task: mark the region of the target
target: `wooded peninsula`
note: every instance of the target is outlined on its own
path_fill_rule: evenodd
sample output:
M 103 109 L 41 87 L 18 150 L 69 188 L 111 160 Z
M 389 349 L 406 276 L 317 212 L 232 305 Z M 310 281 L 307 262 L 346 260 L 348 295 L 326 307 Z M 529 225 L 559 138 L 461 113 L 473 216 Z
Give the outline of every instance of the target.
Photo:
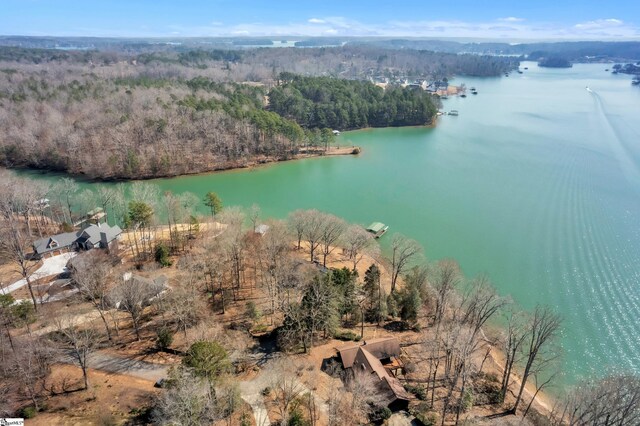
M 367 47 L 309 49 L 197 50 L 174 52 L 163 51 L 138 53 L 94 51 L 67 51 L 2 47 L 0 51 L 0 164 L 9 168 L 24 167 L 64 172 L 93 179 L 139 179 L 171 176 L 242 167 L 264 162 L 296 158 L 301 151 L 322 155 L 333 141 L 333 131 L 371 127 L 427 125 L 433 122 L 440 101 L 430 92 L 409 87 L 401 81 L 445 79 L 455 74 L 497 75 L 518 65 L 513 59 L 428 52 L 407 52 Z M 373 84 L 377 77 L 392 82 L 384 89 Z

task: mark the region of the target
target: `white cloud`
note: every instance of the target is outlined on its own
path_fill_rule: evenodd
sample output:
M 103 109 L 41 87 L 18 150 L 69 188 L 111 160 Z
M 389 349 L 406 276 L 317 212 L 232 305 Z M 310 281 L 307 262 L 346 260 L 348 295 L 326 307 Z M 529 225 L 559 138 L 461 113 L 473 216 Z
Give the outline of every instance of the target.
M 500 18 L 497 20 L 504 22 L 521 22 L 525 21 L 525 19 L 516 17 L 508 17 L 504 18 Z
M 579 23 L 573 26 L 579 30 L 591 30 L 595 29 L 599 30 L 605 28 L 617 28 L 625 26 L 624 22 L 618 19 L 611 18 L 609 19 L 604 19 L 589 21 L 583 23 Z
M 368 36 L 391 37 L 419 37 L 481 39 L 490 39 L 510 42 L 532 40 L 616 40 L 631 39 L 640 40 L 640 27 L 615 18 L 606 18 L 588 21 L 563 24 L 551 22 L 531 22 L 519 17 L 498 18 L 493 20 L 481 22 L 471 22 L 459 20 L 394 20 L 373 24 L 339 16 L 316 17 L 301 21 L 279 24 L 264 22 L 253 22 L 237 24 L 228 24 L 216 21 L 203 26 L 195 27 L 172 25 L 161 29 L 157 28 L 142 29 L 135 33 L 110 30 L 85 29 L 77 28 L 74 34 L 70 32 L 65 35 L 130 36 L 170 36 L 178 31 L 182 37 L 197 36 L 289 36 L 298 37 L 321 36 Z

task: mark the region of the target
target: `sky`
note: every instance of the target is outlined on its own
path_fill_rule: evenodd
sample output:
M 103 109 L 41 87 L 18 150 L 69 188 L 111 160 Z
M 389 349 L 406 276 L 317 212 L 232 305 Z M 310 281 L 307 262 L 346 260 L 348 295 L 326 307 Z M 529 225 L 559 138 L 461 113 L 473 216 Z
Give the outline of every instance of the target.
M 463 0 L 448 1 L 414 0 L 397 1 L 361 0 L 269 0 L 59 0 L 0 0 L 0 35 L 135 37 L 285 36 L 357 36 L 459 38 L 510 40 L 640 40 L 640 0 L 596 0 L 577 1 L 555 0 Z

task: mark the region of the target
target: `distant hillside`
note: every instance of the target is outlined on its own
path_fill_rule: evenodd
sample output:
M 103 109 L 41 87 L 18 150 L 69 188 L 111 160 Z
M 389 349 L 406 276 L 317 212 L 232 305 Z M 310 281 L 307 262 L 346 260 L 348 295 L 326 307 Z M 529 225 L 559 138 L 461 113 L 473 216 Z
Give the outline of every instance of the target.
M 640 42 L 635 41 L 621 42 L 578 41 L 574 42 L 537 42 L 516 44 L 495 42 L 460 42 L 447 40 L 392 38 L 336 37 L 296 37 L 296 47 L 321 47 L 347 45 L 352 47 L 364 46 L 395 50 L 406 49 L 459 54 L 467 53 L 485 55 L 506 55 L 527 57 L 536 52 L 544 52 L 544 56 L 559 55 L 572 62 L 634 62 L 640 60 Z M 0 36 L 0 46 L 8 46 L 32 48 L 91 50 L 138 53 L 149 52 L 182 52 L 195 49 L 231 48 L 241 50 L 254 46 L 279 45 L 268 38 L 264 37 L 253 39 L 238 37 L 206 37 L 154 39 L 144 38 L 53 37 Z

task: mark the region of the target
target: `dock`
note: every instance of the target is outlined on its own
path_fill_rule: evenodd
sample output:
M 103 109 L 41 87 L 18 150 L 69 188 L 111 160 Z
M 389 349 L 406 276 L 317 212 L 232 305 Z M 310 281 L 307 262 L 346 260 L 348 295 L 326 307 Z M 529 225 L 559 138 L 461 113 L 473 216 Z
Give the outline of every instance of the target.
M 369 232 L 373 234 L 375 238 L 379 238 L 386 233 L 389 227 L 386 225 L 380 222 L 374 222 L 365 229 Z

